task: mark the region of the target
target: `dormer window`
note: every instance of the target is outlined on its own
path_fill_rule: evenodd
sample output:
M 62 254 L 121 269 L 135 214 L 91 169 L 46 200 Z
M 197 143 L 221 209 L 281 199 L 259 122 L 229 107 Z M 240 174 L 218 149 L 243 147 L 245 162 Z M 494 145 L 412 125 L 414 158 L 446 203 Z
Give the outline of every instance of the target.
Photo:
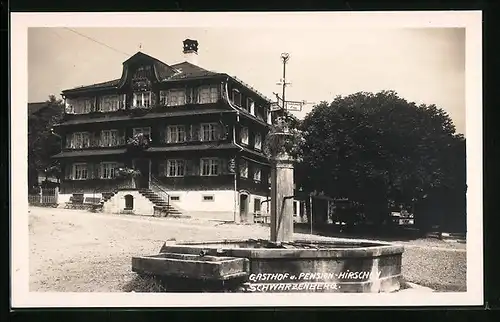
M 247 110 L 250 114 L 255 115 L 255 103 L 251 98 L 247 98 Z
M 133 107 L 136 108 L 150 108 L 151 106 L 151 92 L 147 91 L 149 92 L 137 92 L 133 94 Z
M 247 145 L 249 144 L 249 131 L 248 127 L 243 127 L 241 130 L 241 143 Z
M 241 104 L 242 98 L 241 94 L 237 89 L 233 89 L 232 94 L 232 101 L 235 105 L 239 106 L 243 105 Z

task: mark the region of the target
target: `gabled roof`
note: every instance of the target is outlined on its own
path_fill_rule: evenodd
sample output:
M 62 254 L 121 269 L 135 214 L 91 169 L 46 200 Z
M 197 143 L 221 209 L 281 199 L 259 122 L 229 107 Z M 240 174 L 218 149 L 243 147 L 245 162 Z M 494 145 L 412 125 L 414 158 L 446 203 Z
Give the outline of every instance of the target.
M 224 75 L 225 74 L 209 71 L 186 61 L 179 63 L 170 66 L 176 70 L 176 73 L 172 76 L 163 81 L 171 81 L 187 79 L 192 79 L 205 77 L 216 76 Z

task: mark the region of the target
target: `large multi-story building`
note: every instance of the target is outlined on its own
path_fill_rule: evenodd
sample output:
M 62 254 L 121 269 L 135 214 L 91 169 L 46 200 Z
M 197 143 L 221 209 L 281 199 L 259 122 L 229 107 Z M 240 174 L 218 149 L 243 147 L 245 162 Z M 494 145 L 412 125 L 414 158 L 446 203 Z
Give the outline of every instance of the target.
M 245 220 L 249 214 L 260 211 L 267 204 L 262 202 L 268 198 L 270 167 L 268 160 L 263 153 L 263 143 L 271 122 L 269 99 L 242 81 L 225 73 L 212 72 L 193 64 L 192 57 L 197 57 L 198 41 L 185 39 L 183 49 L 187 61 L 170 65 L 139 51 L 123 63 L 123 71 L 120 78 L 106 82 L 65 90 L 61 93 L 67 105 L 63 121 L 54 128 L 63 140 L 61 152 L 53 157 L 59 160 L 63 174 L 59 196 L 62 202 L 69 201 L 71 196 L 104 197 L 104 210 L 115 212 L 120 208 L 131 210 L 133 202 L 129 200 L 135 197 L 137 208 L 142 201 L 140 212 L 150 213 L 145 208 L 163 204 L 160 199 L 168 198 L 169 206 L 189 215 L 226 220 Z M 117 169 L 125 167 L 139 170 L 141 179 L 135 187 L 128 186 L 125 179 L 117 176 Z M 141 135 L 151 142 L 142 150 L 130 149 L 130 140 Z M 127 198 L 119 195 L 120 188 L 129 190 Z M 125 204 L 121 202 L 117 198 L 126 199 Z M 136 188 L 137 193 L 130 192 Z

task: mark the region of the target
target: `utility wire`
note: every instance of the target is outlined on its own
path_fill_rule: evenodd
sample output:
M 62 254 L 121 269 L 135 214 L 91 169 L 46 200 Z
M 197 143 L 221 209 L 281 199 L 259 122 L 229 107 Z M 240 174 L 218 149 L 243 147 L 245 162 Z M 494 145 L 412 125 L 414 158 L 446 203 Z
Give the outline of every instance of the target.
M 92 38 L 77 31 L 73 29 L 67 27 L 63 27 L 66 29 L 80 36 L 97 43 L 110 49 L 114 51 L 122 54 L 127 56 L 131 56 L 130 54 L 123 52 L 104 43 Z

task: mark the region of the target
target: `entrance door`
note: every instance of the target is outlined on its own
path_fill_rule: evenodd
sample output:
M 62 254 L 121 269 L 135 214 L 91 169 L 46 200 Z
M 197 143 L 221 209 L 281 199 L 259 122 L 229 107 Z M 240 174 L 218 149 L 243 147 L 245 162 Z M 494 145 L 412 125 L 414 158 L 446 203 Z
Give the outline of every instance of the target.
M 246 220 L 248 216 L 248 210 L 249 196 L 246 194 L 240 194 L 240 217 L 242 220 Z
M 134 169 L 140 171 L 140 175 L 136 178 L 136 184 L 137 188 L 141 189 L 145 189 L 149 188 L 150 167 L 150 163 L 149 159 L 142 158 L 140 159 L 135 159 L 133 162 Z

